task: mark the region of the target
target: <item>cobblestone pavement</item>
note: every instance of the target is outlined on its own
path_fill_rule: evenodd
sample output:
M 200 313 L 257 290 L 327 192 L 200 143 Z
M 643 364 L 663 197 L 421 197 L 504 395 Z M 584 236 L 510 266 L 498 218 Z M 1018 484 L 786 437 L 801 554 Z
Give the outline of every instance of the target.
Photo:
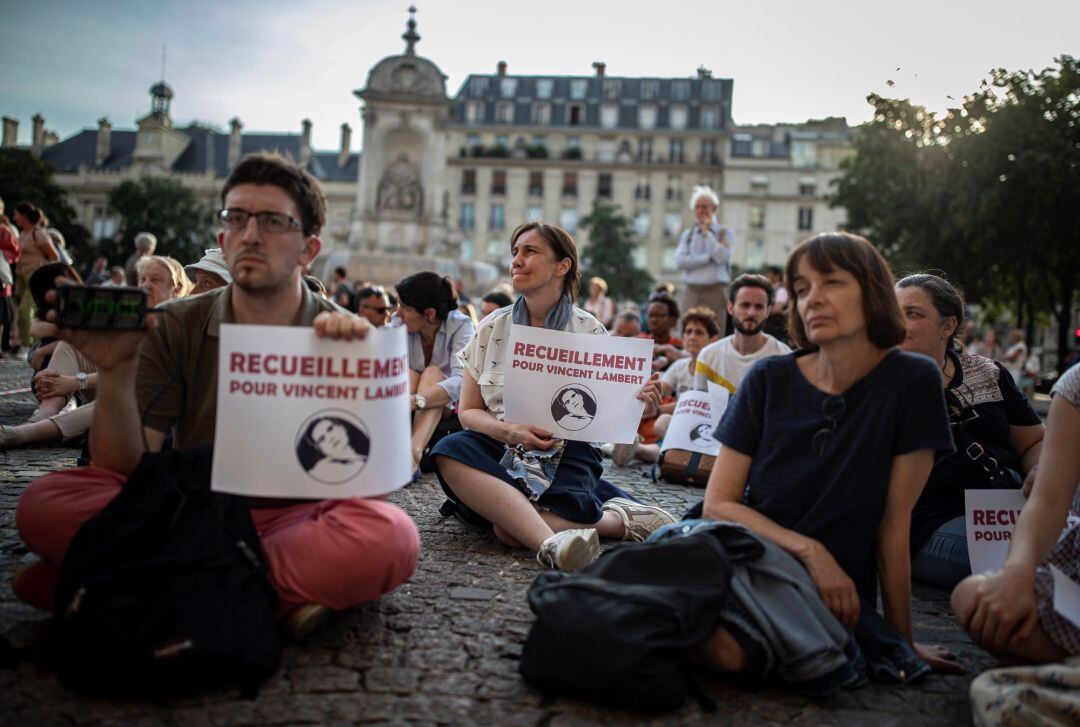
M 282 668 L 253 701 L 224 691 L 166 703 L 90 700 L 73 696 L 30 661 L 0 672 L 0 724 L 155 724 L 220 725 L 391 722 L 569 725 L 613 721 L 644 721 L 641 716 L 564 699 L 548 699 L 525 684 L 518 674 L 518 658 L 532 619 L 524 594 L 539 569 L 530 555 L 508 549 L 492 540 L 467 534 L 455 523 L 437 515 L 442 493 L 431 475 L 391 498 L 415 518 L 421 533 L 422 557 L 412 581 L 377 602 L 337 614 L 326 628 L 304 644 L 286 648 Z M 916 638 L 948 645 L 960 654 L 970 673 L 965 676 L 931 676 L 915 687 L 872 686 L 818 702 L 776 690 L 744 691 L 707 676 L 702 679 L 705 691 L 717 701 L 719 712 L 707 715 L 689 701 L 680 712 L 654 721 L 721 724 L 969 724 L 967 689 L 972 677 L 993 662 L 970 644 L 949 616 L 946 593 L 917 587 L 915 608 Z M 32 559 L 19 540 L 14 525 L 15 503 L 26 484 L 49 470 L 73 466 L 78 452 L 68 448 L 38 447 L 0 454 L 0 630 L 17 648 L 30 650 L 45 635 L 44 615 L 16 601 L 9 586 L 16 567 Z M 628 491 L 678 512 L 701 497 L 701 489 L 649 483 L 641 467 L 610 468 L 608 476 Z M 0 396 L 0 423 L 11 424 L 24 420 L 35 407 L 31 395 Z M 25 386 L 25 365 L 5 361 L 0 364 L 0 391 Z

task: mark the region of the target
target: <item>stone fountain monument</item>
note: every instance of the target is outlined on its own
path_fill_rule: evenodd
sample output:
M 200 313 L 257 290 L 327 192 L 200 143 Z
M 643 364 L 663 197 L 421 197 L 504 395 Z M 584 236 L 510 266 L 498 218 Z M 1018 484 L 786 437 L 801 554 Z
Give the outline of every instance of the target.
M 459 260 L 460 234 L 447 226 L 447 129 L 451 103 L 446 93 L 446 77 L 433 62 L 416 54 L 415 45 L 421 39 L 416 30 L 415 7 L 411 7 L 406 31 L 402 37 L 406 43 L 404 54 L 384 58 L 371 69 L 366 86 L 354 93 L 363 103 L 361 112 L 364 128 L 357 194 L 346 247 L 333 250 L 320 261 L 323 273 L 339 265 L 346 267 L 352 280 L 363 279 L 391 283 L 412 272 L 431 270 L 463 279 L 473 293 L 493 284 L 499 273 L 488 263 Z

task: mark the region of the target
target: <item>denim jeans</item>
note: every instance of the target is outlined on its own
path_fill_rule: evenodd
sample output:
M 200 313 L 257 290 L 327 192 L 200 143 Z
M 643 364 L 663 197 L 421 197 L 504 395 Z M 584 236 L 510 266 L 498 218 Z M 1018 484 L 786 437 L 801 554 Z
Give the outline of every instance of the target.
M 960 516 L 946 522 L 933 534 L 912 561 L 912 578 L 922 583 L 950 591 L 964 578 L 971 574 L 965 529 L 964 517 Z

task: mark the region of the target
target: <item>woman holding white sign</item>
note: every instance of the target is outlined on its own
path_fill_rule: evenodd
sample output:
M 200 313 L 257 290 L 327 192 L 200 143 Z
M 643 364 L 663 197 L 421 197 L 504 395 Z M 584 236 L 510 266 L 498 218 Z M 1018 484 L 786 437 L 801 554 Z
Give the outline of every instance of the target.
M 639 504 L 601 477 L 603 466 L 599 450 L 587 443 L 556 439 L 551 432 L 535 425 L 504 422 L 503 384 L 511 326 L 515 324 L 606 336 L 606 329 L 589 313 L 572 305 L 580 280 L 576 246 L 571 236 L 559 227 L 533 222 L 520 225 L 511 235 L 511 277 L 514 290 L 521 295 L 514 306 L 489 314 L 458 358 L 463 368 L 459 416 L 466 430 L 444 438 L 432 450 L 440 481 L 449 499 L 443 513 L 452 513 L 468 528 L 483 531 L 490 529 L 503 544 L 535 550 L 540 564 L 566 571 L 579 570 L 598 555 L 598 537 L 643 541 L 652 531 L 675 520 L 660 508 Z M 575 424 L 589 417 L 587 396 L 569 386 L 558 399 L 560 416 Z M 647 414 L 655 416 L 659 403 L 659 384 L 654 376 L 638 393 Z
M 789 327 L 798 351 L 757 361 L 742 381 L 713 436 L 723 444 L 713 468 L 704 499 L 703 517 L 741 523 L 792 556 L 809 574 L 829 611 L 845 627 L 854 630 L 868 660 L 889 650 L 893 657 L 875 665 L 874 676 L 887 669 L 894 680 L 908 682 L 933 668 L 958 670 L 947 651 L 912 643 L 909 537 L 911 512 L 932 468 L 935 452 L 953 448 L 939 376 L 931 360 L 896 348 L 906 335 L 889 268 L 879 251 L 864 238 L 844 233 L 827 233 L 805 240 L 789 255 L 785 283 L 792 296 Z M 763 655 L 736 625 L 730 624 L 709 640 L 705 657 L 720 669 L 741 671 L 763 666 Z M 879 584 L 884 603 L 885 622 L 875 615 Z
M 456 356 L 474 335 L 473 321 L 458 310 L 457 295 L 450 278 L 440 276 L 433 272 L 420 272 L 404 278 L 395 286 L 400 302 L 396 317 L 403 322 L 408 333 L 411 405 L 413 412 L 412 456 L 414 470 L 418 469 L 425 449 L 440 420 L 451 415 L 460 395 L 462 367 Z

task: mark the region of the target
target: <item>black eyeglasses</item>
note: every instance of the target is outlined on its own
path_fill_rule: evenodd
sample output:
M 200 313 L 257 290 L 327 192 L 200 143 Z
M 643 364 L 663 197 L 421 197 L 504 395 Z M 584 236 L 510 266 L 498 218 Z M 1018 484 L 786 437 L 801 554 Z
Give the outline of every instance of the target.
M 254 217 L 259 230 L 264 232 L 277 233 L 283 233 L 293 229 L 302 229 L 301 223 L 287 214 L 267 211 L 254 213 L 239 209 L 231 208 L 221 210 L 218 215 L 223 224 L 231 230 L 236 231 L 246 229 L 250 219 Z
M 827 423 L 813 435 L 811 443 L 813 450 L 820 456 L 825 456 L 831 448 L 836 436 L 836 426 L 845 413 L 846 405 L 842 396 L 827 396 L 822 403 L 822 414 Z
M 371 310 L 375 311 L 381 315 L 385 315 L 390 308 L 387 306 L 372 306 L 365 304 L 361 303 L 360 307 Z

